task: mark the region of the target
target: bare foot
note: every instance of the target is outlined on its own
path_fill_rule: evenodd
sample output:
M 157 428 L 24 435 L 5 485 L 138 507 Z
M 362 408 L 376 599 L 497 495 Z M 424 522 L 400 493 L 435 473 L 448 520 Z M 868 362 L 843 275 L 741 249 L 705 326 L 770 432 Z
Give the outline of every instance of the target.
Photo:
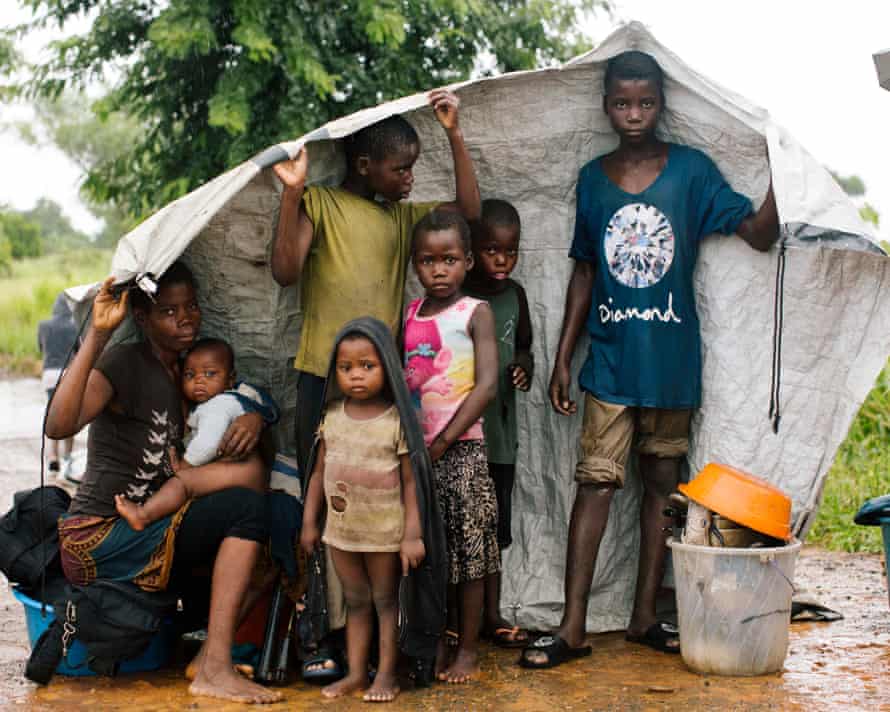
M 450 684 L 461 684 L 468 683 L 477 676 L 479 671 L 478 664 L 478 657 L 475 651 L 468 651 L 462 648 L 459 648 L 453 662 L 438 678 Z
M 142 531 L 151 523 L 145 515 L 141 506 L 127 499 L 124 495 L 119 494 L 114 496 L 115 506 L 118 513 L 129 525 L 135 531 Z
M 350 674 L 340 680 L 323 687 L 321 691 L 323 696 L 330 699 L 336 698 L 348 695 L 356 691 L 366 689 L 368 686 L 367 676 L 358 675 L 354 676 Z
M 435 679 L 444 681 L 443 673 L 451 663 L 451 655 L 453 648 L 448 643 L 446 636 L 444 634 L 439 640 L 437 648 L 434 671 L 434 675 Z
M 269 690 L 257 684 L 247 680 L 236 672 L 232 665 L 216 663 L 204 657 L 201 662 L 194 680 L 189 687 L 190 694 L 197 696 L 204 696 L 236 702 L 251 704 L 268 704 L 280 701 L 282 697 L 279 692 Z
M 187 666 L 184 672 L 186 679 L 192 681 L 196 678 L 198 669 L 202 661 L 204 646 Z M 252 665 L 246 664 L 233 664 L 233 669 L 239 674 L 248 679 L 253 679 L 254 673 L 254 669 Z
M 363 697 L 364 701 L 369 702 L 391 702 L 399 695 L 400 689 L 397 684 L 395 675 L 391 674 L 383 674 L 378 671 L 373 683 Z

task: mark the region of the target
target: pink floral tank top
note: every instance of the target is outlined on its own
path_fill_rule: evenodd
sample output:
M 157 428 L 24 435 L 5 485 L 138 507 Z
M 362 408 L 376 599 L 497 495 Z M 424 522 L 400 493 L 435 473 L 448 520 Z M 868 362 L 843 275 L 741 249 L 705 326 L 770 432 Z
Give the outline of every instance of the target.
M 434 316 L 424 317 L 417 315 L 424 299 L 414 300 L 408 307 L 404 331 L 405 365 L 405 376 L 415 407 L 418 411 L 427 446 L 444 430 L 475 385 L 475 370 L 474 345 L 469 332 L 469 321 L 481 301 L 470 297 L 463 297 L 453 305 Z M 482 440 L 484 436 L 480 417 L 458 440 Z

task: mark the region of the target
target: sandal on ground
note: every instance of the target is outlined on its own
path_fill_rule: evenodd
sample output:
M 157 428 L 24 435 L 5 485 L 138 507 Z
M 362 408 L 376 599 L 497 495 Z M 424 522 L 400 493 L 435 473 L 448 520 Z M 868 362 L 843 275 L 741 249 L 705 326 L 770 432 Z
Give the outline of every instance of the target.
M 303 661 L 302 668 L 302 676 L 305 681 L 315 684 L 327 684 L 339 680 L 345 676 L 345 667 L 339 653 L 329 648 L 322 647 Z M 324 667 L 325 663 L 334 662 L 332 667 Z M 310 666 L 322 666 L 311 671 Z
M 677 627 L 665 621 L 660 621 L 653 624 L 641 635 L 634 635 L 626 634 L 625 639 L 630 642 L 639 643 L 650 647 L 661 652 L 676 654 L 680 654 L 679 635 L 679 631 Z
M 570 647 L 567 642 L 557 635 L 547 635 L 539 638 L 524 648 L 520 656 L 518 663 L 521 667 L 535 669 L 546 669 L 555 667 L 565 662 L 591 655 L 593 647 L 585 646 L 574 648 Z M 537 653 L 546 655 L 546 660 L 542 662 L 530 659 L 528 653 Z
M 482 638 L 490 640 L 495 646 L 508 649 L 525 648 L 529 643 L 528 632 L 518 626 L 509 627 L 505 626 L 495 628 L 483 631 Z

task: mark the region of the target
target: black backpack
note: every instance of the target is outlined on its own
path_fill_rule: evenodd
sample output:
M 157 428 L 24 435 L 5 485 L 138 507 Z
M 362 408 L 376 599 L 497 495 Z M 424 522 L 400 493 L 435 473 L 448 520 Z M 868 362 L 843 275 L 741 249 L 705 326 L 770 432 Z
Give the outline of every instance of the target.
M 46 486 L 16 493 L 12 509 L 0 518 L 0 570 L 11 582 L 20 584 L 31 591 L 40 587 L 41 575 L 46 567 L 48 579 L 56 575 L 61 576 L 58 527 L 58 518 L 68 510 L 71 499 L 67 491 L 55 486 Z
M 99 579 L 86 586 L 68 585 L 65 596 L 53 602 L 57 620 L 37 640 L 24 673 L 32 681 L 45 684 L 50 680 L 57 666 L 75 640 L 80 641 L 86 648 L 88 666 L 94 673 L 111 676 L 116 675 L 121 662 L 139 657 L 144 652 L 159 629 L 164 618 L 175 614 L 177 606 L 177 595 L 165 592 L 147 592 L 132 583 Z

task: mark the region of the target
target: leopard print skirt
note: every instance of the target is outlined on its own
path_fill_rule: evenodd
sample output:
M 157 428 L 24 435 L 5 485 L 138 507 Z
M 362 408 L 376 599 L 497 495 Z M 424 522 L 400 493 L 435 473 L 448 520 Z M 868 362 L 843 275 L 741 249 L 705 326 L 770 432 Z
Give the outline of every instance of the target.
M 493 481 L 489 475 L 486 449 L 483 440 L 465 440 L 453 444 L 433 466 L 436 490 L 447 539 L 449 583 L 455 584 L 479 579 L 500 570 L 500 552 L 497 539 L 497 503 Z

